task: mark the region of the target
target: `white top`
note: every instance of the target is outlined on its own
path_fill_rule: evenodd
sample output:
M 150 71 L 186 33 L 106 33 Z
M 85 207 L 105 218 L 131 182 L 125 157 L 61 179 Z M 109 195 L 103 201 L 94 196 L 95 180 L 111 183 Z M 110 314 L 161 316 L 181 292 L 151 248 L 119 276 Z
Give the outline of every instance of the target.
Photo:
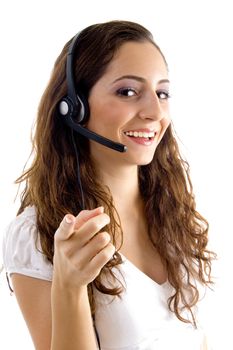
M 171 285 L 167 282 L 161 285 L 155 282 L 122 255 L 124 263 L 120 265 L 120 273 L 115 267 L 114 272 L 126 288 L 121 298 L 103 294 L 95 290 L 96 306 L 96 312 L 95 321 L 101 344 L 101 350 L 168 350 L 172 349 L 176 350 L 199 350 L 204 349 L 201 345 L 203 341 L 203 332 L 200 325 L 196 331 L 192 325 L 179 321 L 175 314 L 168 309 L 167 300 L 173 291 Z M 9 275 L 13 273 L 18 273 L 40 279 L 51 281 L 53 272 L 53 266 L 49 263 L 41 252 L 41 248 L 36 226 L 36 215 L 34 207 L 28 207 L 9 225 L 3 241 L 3 260 L 5 268 Z

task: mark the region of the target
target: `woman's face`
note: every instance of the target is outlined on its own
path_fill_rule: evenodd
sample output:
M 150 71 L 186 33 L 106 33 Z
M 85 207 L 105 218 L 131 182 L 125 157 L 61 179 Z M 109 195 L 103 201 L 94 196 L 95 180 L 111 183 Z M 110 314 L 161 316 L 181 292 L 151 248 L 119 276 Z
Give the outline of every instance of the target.
M 90 140 L 90 146 L 91 154 L 100 166 L 110 162 L 116 164 L 146 165 L 152 161 L 156 148 L 170 123 L 168 98 L 169 92 L 169 85 L 167 68 L 162 56 L 155 46 L 148 42 L 139 43 L 137 42 L 127 42 L 121 46 L 108 66 L 105 73 L 92 88 L 89 95 L 90 117 L 86 125 L 88 129 L 114 141 L 121 143 L 127 146 L 127 153 L 121 153 L 107 148 Z

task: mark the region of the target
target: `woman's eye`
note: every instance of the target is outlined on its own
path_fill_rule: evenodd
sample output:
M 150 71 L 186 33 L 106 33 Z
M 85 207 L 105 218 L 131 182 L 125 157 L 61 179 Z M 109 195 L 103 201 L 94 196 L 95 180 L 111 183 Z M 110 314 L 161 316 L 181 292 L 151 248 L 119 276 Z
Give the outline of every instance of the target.
M 117 95 L 124 96 L 124 97 L 128 97 L 135 96 L 137 94 L 135 90 L 132 88 L 122 88 L 118 90 L 117 91 Z
M 167 91 L 159 91 L 158 90 L 157 95 L 159 98 L 159 99 L 164 100 L 166 100 L 170 98 L 171 96 L 169 92 Z

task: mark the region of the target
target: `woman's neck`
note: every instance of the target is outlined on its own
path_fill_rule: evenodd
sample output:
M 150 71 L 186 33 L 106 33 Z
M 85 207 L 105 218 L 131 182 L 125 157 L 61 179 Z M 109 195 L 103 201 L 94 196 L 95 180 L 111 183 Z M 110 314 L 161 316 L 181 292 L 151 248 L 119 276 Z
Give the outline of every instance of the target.
M 118 169 L 101 169 L 100 174 L 101 182 L 108 187 L 114 200 L 114 204 L 119 214 L 123 212 L 129 212 L 131 208 L 133 212 L 138 207 L 141 202 L 141 198 L 139 189 L 138 170 L 139 169 L 136 166 Z

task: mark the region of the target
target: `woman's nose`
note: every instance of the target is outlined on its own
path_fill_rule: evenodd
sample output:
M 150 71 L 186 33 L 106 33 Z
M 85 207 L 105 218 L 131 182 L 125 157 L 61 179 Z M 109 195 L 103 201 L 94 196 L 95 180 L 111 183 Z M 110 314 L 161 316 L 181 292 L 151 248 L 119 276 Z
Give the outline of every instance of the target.
M 165 113 L 164 108 L 162 108 L 160 99 L 159 98 L 156 93 L 153 93 L 148 96 L 147 96 L 143 99 L 139 114 L 139 117 L 143 119 L 149 119 L 159 121 L 165 117 Z

